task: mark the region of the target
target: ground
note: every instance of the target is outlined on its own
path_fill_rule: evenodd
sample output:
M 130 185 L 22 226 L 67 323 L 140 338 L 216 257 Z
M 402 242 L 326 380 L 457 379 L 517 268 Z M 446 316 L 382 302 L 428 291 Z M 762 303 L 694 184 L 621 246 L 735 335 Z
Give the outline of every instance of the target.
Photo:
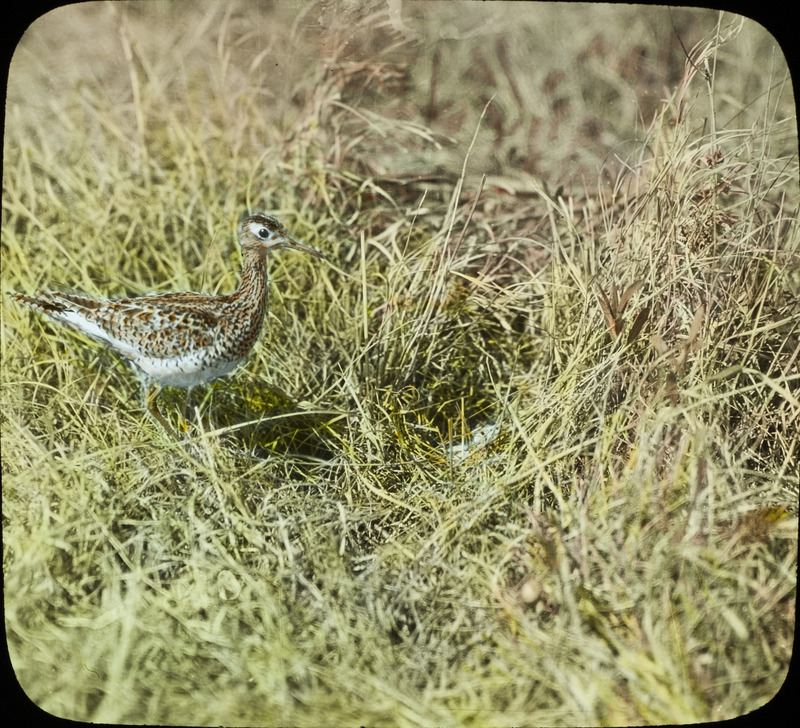
M 166 391 L 161 406 L 185 440 L 175 444 L 143 412 L 137 376 L 112 352 L 45 321 L 3 296 L 1 395 L 5 616 L 9 650 L 19 683 L 34 702 L 50 713 L 81 721 L 211 725 L 624 725 L 718 720 L 746 713 L 774 697 L 787 675 L 794 631 L 797 537 L 800 310 L 797 129 L 789 74 L 775 39 L 751 20 L 710 11 L 629 6 L 518 4 L 512 15 L 500 3 L 95 3 L 65 7 L 39 19 L 22 39 L 11 66 L 3 164 L 2 293 L 52 288 L 110 297 L 158 291 L 229 292 L 237 283 L 236 223 L 244 210 L 263 209 L 328 257 L 325 262 L 287 251 L 273 256 L 268 322 L 253 356 L 232 376 L 191 392 Z

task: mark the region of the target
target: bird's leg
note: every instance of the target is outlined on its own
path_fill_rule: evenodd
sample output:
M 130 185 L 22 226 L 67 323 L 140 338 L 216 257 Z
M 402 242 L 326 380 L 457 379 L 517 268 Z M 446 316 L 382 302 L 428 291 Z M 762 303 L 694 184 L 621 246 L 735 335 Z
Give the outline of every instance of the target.
M 167 421 L 159 409 L 156 400 L 162 388 L 159 384 L 152 384 L 147 387 L 145 401 L 147 411 L 150 413 L 172 439 L 177 442 L 181 442 L 180 438 Z
M 150 384 L 145 389 L 145 405 L 148 412 L 161 426 L 164 430 L 175 442 L 180 443 L 188 455 L 199 464 L 208 465 L 208 461 L 203 456 L 202 452 L 194 445 L 180 438 L 173 428 L 169 424 L 159 409 L 157 403 L 157 398 L 162 389 L 161 385 L 157 384 Z
M 195 386 L 189 386 L 186 390 L 186 397 L 184 401 L 183 412 L 183 420 L 186 422 L 192 421 L 194 413 L 192 407 L 191 408 L 192 394 Z

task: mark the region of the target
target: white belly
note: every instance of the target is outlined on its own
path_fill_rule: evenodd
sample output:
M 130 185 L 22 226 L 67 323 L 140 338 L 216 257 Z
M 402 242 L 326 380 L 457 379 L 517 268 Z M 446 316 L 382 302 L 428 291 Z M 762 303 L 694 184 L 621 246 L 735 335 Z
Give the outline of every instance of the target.
M 185 388 L 189 388 L 228 374 L 236 368 L 241 361 L 234 361 L 220 360 L 211 362 L 203 359 L 196 353 L 192 353 L 166 359 L 158 359 L 147 357 L 137 357 L 132 360 L 147 376 L 163 385 Z

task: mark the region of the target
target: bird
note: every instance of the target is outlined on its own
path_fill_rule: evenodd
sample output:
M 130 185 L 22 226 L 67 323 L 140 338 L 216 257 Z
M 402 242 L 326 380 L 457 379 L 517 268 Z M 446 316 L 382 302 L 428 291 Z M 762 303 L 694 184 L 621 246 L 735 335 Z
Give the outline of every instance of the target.
M 320 251 L 294 239 L 275 217 L 258 212 L 244 214 L 240 220 L 238 235 L 242 257 L 241 275 L 237 289 L 229 294 L 217 295 L 189 292 L 149 294 L 117 299 L 94 298 L 75 293 L 56 291 L 39 291 L 33 296 L 17 293 L 12 296 L 15 301 L 108 346 L 135 367 L 141 377 L 144 406 L 174 441 L 181 441 L 159 408 L 157 398 L 165 386 L 187 389 L 231 373 L 246 359 L 259 337 L 267 307 L 268 287 L 268 253 L 284 248 L 297 249 L 320 259 L 326 258 Z

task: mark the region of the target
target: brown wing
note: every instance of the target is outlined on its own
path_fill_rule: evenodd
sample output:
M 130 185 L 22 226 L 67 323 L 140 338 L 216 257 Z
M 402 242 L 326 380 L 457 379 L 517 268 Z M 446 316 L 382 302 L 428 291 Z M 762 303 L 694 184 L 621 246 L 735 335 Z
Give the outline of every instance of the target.
M 212 344 L 220 327 L 220 300 L 216 297 L 193 293 L 159 294 L 113 300 L 96 299 L 76 294 L 57 292 L 43 292 L 34 297 L 18 295 L 15 299 L 91 337 L 109 344 L 124 353 L 137 351 L 158 357 L 174 355 L 189 348 L 203 348 Z

